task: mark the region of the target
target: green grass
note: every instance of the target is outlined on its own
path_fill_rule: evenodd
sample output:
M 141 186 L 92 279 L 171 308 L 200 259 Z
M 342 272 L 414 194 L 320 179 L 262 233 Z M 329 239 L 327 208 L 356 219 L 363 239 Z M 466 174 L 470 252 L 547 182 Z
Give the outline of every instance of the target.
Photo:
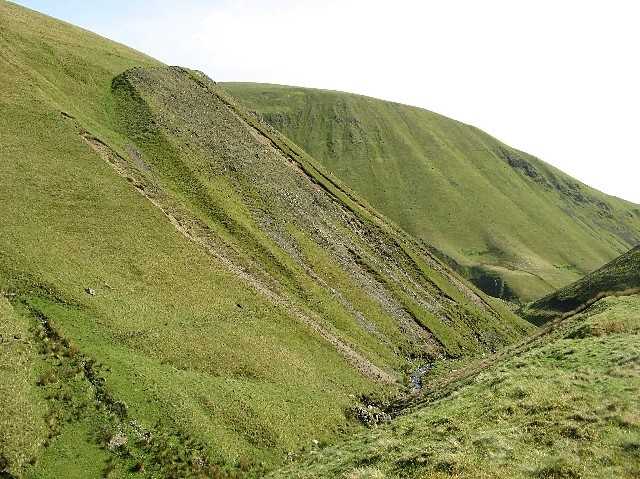
M 80 479 L 90 477 L 104 477 L 108 466 L 109 452 L 100 447 L 94 439 L 94 425 L 85 419 L 65 428 L 62 433 L 44 453 L 35 467 L 29 470 L 25 477 L 36 479 L 52 479 L 60 477 L 61 472 L 64 471 L 64 477 L 71 479 Z
M 2 414 L 0 418 L 0 469 L 17 476 L 35 459 L 46 438 L 47 432 L 43 417 L 46 408 L 44 400 L 38 396 L 35 385 L 38 376 L 31 365 L 37 358 L 37 353 L 29 341 L 28 325 L 20 315 L 16 314 L 7 299 L 0 296 L 0 410 Z
M 513 149 L 477 129 L 425 110 L 351 94 L 266 84 L 224 83 L 223 87 L 260 117 L 298 144 L 341 181 L 418 240 L 432 247 L 461 273 L 487 292 L 496 296 L 531 301 L 575 280 L 622 253 L 640 241 L 640 210 L 637 205 L 604 195 L 531 156 Z
M 414 407 L 389 423 L 359 435 L 346 443 L 315 451 L 310 458 L 268 477 L 430 478 L 445 477 L 563 478 L 638 477 L 640 461 L 640 395 L 640 295 L 631 297 L 605 298 L 588 310 L 548 329 L 536 339 L 481 367 L 467 366 L 448 378 L 444 376 L 427 384 L 425 393 L 413 400 Z
M 293 144 L 257 121 L 204 77 L 184 69 L 170 68 L 123 46 L 3 1 L 0 5 L 0 67 L 3 173 L 0 177 L 0 309 L 3 337 L 18 333 L 22 341 L 3 344 L 2 407 L 0 418 L 12 439 L 1 443 L 2 471 L 18 477 L 140 477 L 257 476 L 312 447 L 315 440 L 327 444 L 363 427 L 350 414 L 363 395 L 392 395 L 402 392 L 411 365 L 425 356 L 474 354 L 513 342 L 535 329 L 457 278 L 402 231 L 371 210 Z M 416 318 L 433 314 L 425 330 Z
M 578 280 L 530 304 L 521 307 L 518 311 L 522 316 L 539 325 L 563 315 L 570 315 L 586 307 L 604 296 L 637 293 L 640 286 L 640 247 L 635 247 L 598 269 Z

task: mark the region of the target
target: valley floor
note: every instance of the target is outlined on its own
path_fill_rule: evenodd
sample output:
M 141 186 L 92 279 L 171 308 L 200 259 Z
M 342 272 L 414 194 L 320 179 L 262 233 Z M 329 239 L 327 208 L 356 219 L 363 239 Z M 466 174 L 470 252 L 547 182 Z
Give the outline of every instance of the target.
M 605 298 L 583 313 L 551 327 L 534 342 L 514 348 L 509 356 L 484 368 L 470 367 L 468 374 L 458 373 L 449 384 L 436 379 L 441 391 L 432 391 L 427 377 L 423 400 L 416 400 L 413 408 L 387 424 L 371 430 L 344 444 L 313 452 L 309 459 L 273 474 L 273 478 L 299 478 L 340 477 L 352 479 L 377 478 L 427 478 L 450 477 L 473 478 L 595 478 L 604 477 L 631 478 L 640 476 L 640 295 L 628 297 Z

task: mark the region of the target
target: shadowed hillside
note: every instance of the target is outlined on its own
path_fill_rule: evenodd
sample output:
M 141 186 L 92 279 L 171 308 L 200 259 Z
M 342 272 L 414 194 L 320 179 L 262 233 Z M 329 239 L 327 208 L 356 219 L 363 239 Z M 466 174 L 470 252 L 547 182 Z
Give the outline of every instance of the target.
M 6 2 L 0 2 L 0 101 L 3 173 L 0 179 L 0 303 L 2 368 L 0 372 L 0 465 L 2 477 L 52 478 L 121 477 L 252 477 L 308 450 L 316 441 L 333 442 L 340 435 L 363 428 L 353 412 L 365 410 L 367 399 L 405 392 L 411 371 L 432 357 L 458 357 L 500 349 L 534 328 L 462 280 L 412 239 L 343 187 L 295 145 L 255 120 L 204 75 L 183 68 L 169 67 L 121 45 Z
M 600 193 L 528 154 L 515 150 L 475 128 L 425 110 L 351 94 L 300 88 L 260 84 L 225 83 L 224 87 L 262 118 L 302 147 L 345 184 L 353 188 L 371 204 L 418 240 L 432 246 L 440 256 L 487 293 L 508 299 L 514 297 L 531 301 L 573 281 L 640 243 L 640 206 Z
M 600 268 L 577 281 L 558 290 L 530 304 L 520 308 L 519 313 L 534 323 L 540 325 L 559 316 L 568 314 L 577 309 L 585 307 L 605 296 L 614 295 L 637 293 L 640 288 L 640 245 L 616 258 Z

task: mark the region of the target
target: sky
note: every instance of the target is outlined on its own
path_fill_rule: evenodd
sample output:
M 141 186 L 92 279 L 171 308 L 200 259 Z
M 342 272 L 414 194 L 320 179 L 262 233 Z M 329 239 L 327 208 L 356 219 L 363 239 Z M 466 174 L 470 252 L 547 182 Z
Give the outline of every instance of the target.
M 513 147 L 528 152 L 599 190 L 640 204 L 640 154 L 637 145 L 640 134 L 640 69 L 638 63 L 640 40 L 635 0 L 578 1 L 568 0 L 421 0 L 212 0 L 151 0 L 16 0 L 21 4 L 133 47 L 168 64 L 201 70 L 216 81 L 248 81 L 311 87 L 356 93 L 425 108 L 477 127 Z

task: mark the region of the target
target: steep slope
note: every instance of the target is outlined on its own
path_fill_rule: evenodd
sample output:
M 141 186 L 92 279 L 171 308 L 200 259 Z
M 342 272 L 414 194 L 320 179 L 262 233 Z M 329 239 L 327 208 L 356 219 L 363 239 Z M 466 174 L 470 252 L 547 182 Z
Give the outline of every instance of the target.
M 344 443 L 314 451 L 314 455 L 269 476 L 273 478 L 332 478 L 421 479 L 450 477 L 465 478 L 636 478 L 640 476 L 640 373 L 640 295 L 630 297 L 606 298 L 583 313 L 547 327 L 534 337 L 496 356 L 463 368 L 452 362 L 446 369 L 455 369 L 450 375 L 427 381 L 425 393 L 414 396 L 411 407 L 388 423 L 361 434 Z
M 534 323 L 539 325 L 563 315 L 569 314 L 577 309 L 583 308 L 589 305 L 605 296 L 637 293 L 640 288 L 640 246 L 638 246 L 621 255 L 600 268 L 577 281 L 558 290 L 534 302 L 519 309 L 519 313 Z
M 344 183 L 353 188 L 376 208 L 397 223 L 418 240 L 434 246 L 440 255 L 483 290 L 495 296 L 533 300 L 579 278 L 640 242 L 640 208 L 636 205 L 598 192 L 528 154 L 515 150 L 477 129 L 425 110 L 350 94 L 292 87 L 258 84 L 224 83 L 224 88 L 273 126 L 302 147 Z
M 6 440 L 0 441 L 0 465 L 4 477 L 163 477 L 232 476 L 277 464 L 315 440 L 331 441 L 338 434 L 359 427 L 350 414 L 362 395 L 398 392 L 417 363 L 439 355 L 458 356 L 502 347 L 529 332 L 533 327 L 471 287 L 332 179 L 294 145 L 256 121 L 204 75 L 166 65 L 87 32 L 2 1 L 0 5 L 0 96 L 2 174 L 0 178 L 0 299 L 3 398 L 2 424 L 13 423 Z

